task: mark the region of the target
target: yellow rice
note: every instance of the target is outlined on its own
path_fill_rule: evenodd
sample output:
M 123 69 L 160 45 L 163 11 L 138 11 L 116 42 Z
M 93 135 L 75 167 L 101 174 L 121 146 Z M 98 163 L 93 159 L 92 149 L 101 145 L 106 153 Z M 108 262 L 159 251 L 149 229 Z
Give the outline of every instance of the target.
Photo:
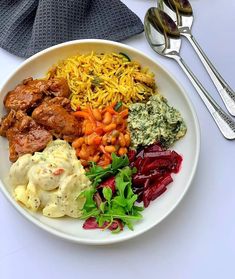
M 61 77 L 66 78 L 71 92 L 71 105 L 74 110 L 79 106 L 83 109 L 88 102 L 94 107 L 102 108 L 108 104 L 119 101 L 121 101 L 127 106 L 131 103 L 148 100 L 149 97 L 155 93 L 155 89 L 149 87 L 142 83 L 135 81 L 134 76 L 136 72 L 144 73 L 153 78 L 153 73 L 149 73 L 147 69 L 142 69 L 140 64 L 135 61 L 129 61 L 121 54 L 115 53 L 97 54 L 93 53 L 73 56 L 61 61 L 51 69 L 48 71 L 48 78 L 54 77 L 61 78 Z

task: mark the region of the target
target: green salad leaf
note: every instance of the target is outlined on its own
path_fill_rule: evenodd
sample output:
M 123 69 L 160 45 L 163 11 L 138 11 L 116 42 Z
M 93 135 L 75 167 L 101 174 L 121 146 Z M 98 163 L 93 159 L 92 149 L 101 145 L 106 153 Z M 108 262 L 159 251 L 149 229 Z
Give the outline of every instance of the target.
M 83 209 L 82 219 L 87 219 L 90 217 L 95 217 L 99 226 L 101 227 L 107 222 L 110 226 L 114 220 L 117 219 L 121 220 L 123 224 L 128 226 L 127 227 L 133 231 L 133 222 L 142 219 L 141 211 L 143 210 L 143 207 L 136 206 L 135 203 L 137 199 L 137 195 L 133 193 L 132 186 L 132 174 L 136 171 L 125 165 L 129 162 L 127 157 L 118 157 L 113 155 L 113 161 L 111 165 L 101 171 L 100 167 L 93 165 L 92 168 L 88 174 L 92 179 L 93 185 L 93 189 L 85 190 L 83 193 L 86 199 Z M 108 176 L 116 174 L 115 178 L 115 182 L 116 192 L 114 196 L 111 187 L 103 187 L 102 192 L 104 199 L 104 201 L 100 203 L 99 208 L 93 198 L 96 191 L 96 187 L 102 180 Z M 116 233 L 120 231 L 120 227 L 112 233 Z M 99 176 L 98 179 L 95 175 L 95 172 Z
M 91 165 L 90 169 L 86 174 L 87 176 L 92 182 L 93 187 L 95 187 L 99 185 L 101 181 L 108 177 L 112 175 L 115 175 L 118 171 L 120 169 L 124 167 L 129 165 L 129 160 L 127 156 L 128 155 L 126 155 L 119 157 L 114 153 L 111 154 L 112 159 L 112 163 L 105 168 L 103 168 L 99 166 L 92 162 Z

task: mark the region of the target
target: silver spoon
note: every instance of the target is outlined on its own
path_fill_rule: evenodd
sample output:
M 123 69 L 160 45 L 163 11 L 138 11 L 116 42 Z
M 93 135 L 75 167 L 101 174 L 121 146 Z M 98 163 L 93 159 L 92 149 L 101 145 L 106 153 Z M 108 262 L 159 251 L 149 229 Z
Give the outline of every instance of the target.
M 181 44 L 181 39 L 179 31 L 174 21 L 164 12 L 157 8 L 150 8 L 147 12 L 145 16 L 144 24 L 146 37 L 150 45 L 154 51 L 163 56 L 174 59 L 181 67 L 188 77 L 194 86 L 204 103 L 214 119 L 218 127 L 225 138 L 230 139 L 235 139 L 235 123 L 230 116 L 225 113 L 222 109 L 214 100 L 199 81 L 183 60 L 180 56 L 179 52 Z
M 198 43 L 191 33 L 191 29 L 193 22 L 193 11 L 191 6 L 188 0 L 160 0 L 160 6 L 176 23 L 178 27 L 180 34 L 186 37 L 191 44 L 198 55 L 202 63 L 205 67 L 207 71 L 219 93 L 227 109 L 231 115 L 235 116 L 235 93 L 218 72 L 206 55 L 203 51 Z

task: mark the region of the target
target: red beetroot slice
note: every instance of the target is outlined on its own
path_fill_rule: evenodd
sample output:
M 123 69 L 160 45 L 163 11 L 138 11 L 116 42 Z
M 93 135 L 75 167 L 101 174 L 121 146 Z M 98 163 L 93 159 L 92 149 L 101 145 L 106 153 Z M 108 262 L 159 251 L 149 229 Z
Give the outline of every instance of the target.
M 172 155 L 174 158 L 174 164 L 172 170 L 174 173 L 178 173 L 180 169 L 181 164 L 183 159 L 179 154 L 174 151 L 172 151 Z
M 100 228 L 97 222 L 95 217 L 90 217 L 84 222 L 83 227 L 83 228 L 88 230 L 91 229 L 105 229 L 107 227 L 108 229 L 112 231 L 117 229 L 119 226 L 120 230 L 123 230 L 123 224 L 120 220 L 116 219 L 109 225 L 108 221 L 107 223 L 106 221 Z
M 96 220 L 96 218 L 92 217 L 88 218 L 85 222 L 84 221 L 83 228 L 88 230 L 91 229 L 95 229 L 99 228 L 98 224 Z
M 156 179 L 160 178 L 162 176 L 162 172 L 161 172 L 158 170 L 154 170 L 154 171 L 148 174 L 142 174 L 138 173 L 133 176 L 133 180 L 132 181 L 136 186 L 140 186 L 144 184 L 147 179 L 155 180 Z
M 165 157 L 169 158 L 170 157 L 172 152 L 170 150 L 167 150 L 163 151 L 158 151 L 144 152 L 144 158 L 160 158 Z
M 136 154 L 136 151 L 134 150 L 129 150 L 127 155 L 130 162 L 130 163 L 133 162 L 134 162 Z
M 132 186 L 134 193 L 138 195 L 137 201 L 139 202 L 143 201 L 146 208 L 151 201 L 159 197 L 162 193 L 166 191 L 167 187 L 166 186 L 173 181 L 170 173 L 177 173 L 180 169 L 182 158 L 179 154 L 174 151 L 168 150 L 163 150 L 158 144 L 154 144 L 145 148 L 139 149 L 136 154 L 133 162 L 132 160 L 131 167 L 135 166 L 137 169 L 137 173 L 133 176 L 132 181 Z
M 142 173 L 146 174 L 156 169 L 160 169 L 166 171 L 167 171 L 171 170 L 172 166 L 172 162 L 170 158 L 164 159 L 162 159 L 158 158 L 160 159 L 156 159 L 153 161 L 143 161 L 143 163 L 141 171 Z M 145 160 L 151 160 L 147 158 L 146 158 Z
M 150 145 L 145 148 L 144 151 L 145 152 L 158 152 L 163 150 L 161 146 L 160 145 L 155 143 L 155 144 Z
M 154 200 L 158 197 L 164 192 L 167 190 L 166 186 L 173 181 L 173 180 L 170 174 L 168 174 L 162 179 L 164 180 L 159 181 L 155 184 L 150 186 L 150 187 L 144 191 L 143 196 L 144 208 L 148 207 L 149 203 Z
M 99 188 L 109 187 L 111 189 L 114 194 L 115 190 L 115 178 L 116 177 L 112 176 L 108 178 L 101 183 L 98 187 Z

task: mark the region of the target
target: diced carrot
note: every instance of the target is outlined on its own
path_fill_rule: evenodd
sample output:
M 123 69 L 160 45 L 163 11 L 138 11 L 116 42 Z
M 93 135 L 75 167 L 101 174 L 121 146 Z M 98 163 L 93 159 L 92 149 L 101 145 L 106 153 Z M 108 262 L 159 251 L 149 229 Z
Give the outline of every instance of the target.
M 95 138 L 94 136 L 93 143 L 93 144 L 98 145 L 101 143 L 102 139 L 102 137 L 100 136 L 96 136 Z
M 112 114 L 113 115 L 115 115 L 119 113 L 115 111 L 113 107 L 110 106 L 106 108 L 106 111 Z
M 106 153 L 103 155 L 111 161 L 111 154 L 106 152 Z
M 77 148 L 82 147 L 80 146 L 84 143 L 84 139 L 85 138 L 81 137 L 79 138 L 78 138 L 72 142 L 72 147 L 76 149 Z
M 93 113 L 92 109 L 90 105 L 88 105 L 87 108 L 88 112 L 90 116 L 90 118 L 89 118 L 92 123 L 96 126 L 96 120 L 93 114 Z
M 73 113 L 75 115 L 73 116 L 85 118 L 89 118 L 89 114 L 87 112 L 81 111 L 77 111 Z
M 81 161 L 82 159 L 82 165 L 88 166 L 88 161 L 92 161 L 104 167 L 111 163 L 112 159 L 111 157 L 111 153 L 117 153 L 120 155 L 126 154 L 127 150 L 126 146 L 129 146 L 130 142 L 130 136 L 127 130 L 127 122 L 126 118 L 128 114 L 128 109 L 123 109 L 120 113 L 114 110 L 115 102 L 114 102 L 103 110 L 93 108 L 89 105 L 84 109 L 79 108 L 74 114 L 76 116 L 84 119 L 82 123 L 82 129 L 83 137 L 78 138 L 72 142 L 72 146 L 76 149 L 76 154 Z
M 106 154 L 107 152 L 106 153 L 105 149 L 103 145 L 100 145 L 99 148 L 100 149 L 102 153 Z
M 85 126 L 85 129 L 84 133 L 85 135 L 89 135 L 93 133 L 93 126 L 91 122 L 87 122 Z
M 99 135 L 100 135 L 100 136 L 104 134 L 104 131 L 102 127 L 100 125 L 99 127 L 95 128 L 94 132 Z
M 128 117 L 128 109 L 125 109 L 118 114 L 121 115 L 124 119 L 127 115 Z

